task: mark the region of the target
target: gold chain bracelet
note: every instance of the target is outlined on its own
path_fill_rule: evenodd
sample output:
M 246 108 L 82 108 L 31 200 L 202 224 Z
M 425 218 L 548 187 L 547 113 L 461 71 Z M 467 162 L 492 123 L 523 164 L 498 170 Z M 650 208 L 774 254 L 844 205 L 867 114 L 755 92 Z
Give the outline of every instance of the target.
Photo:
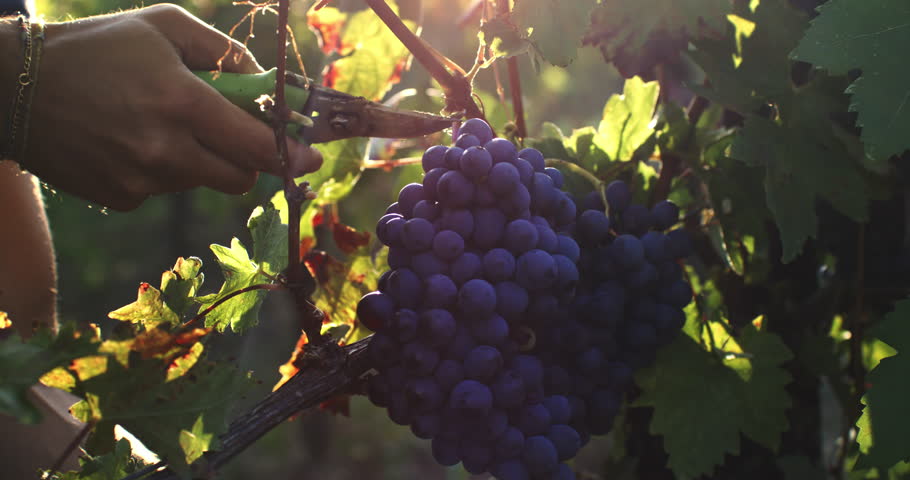
M 4 150 L 4 157 L 18 162 L 22 168 L 27 141 L 31 102 L 33 98 L 38 76 L 38 70 L 45 34 L 44 21 L 31 22 L 27 16 L 20 15 L 17 19 L 24 48 L 24 58 L 22 72 L 17 76 L 16 94 L 12 100 L 6 144 Z

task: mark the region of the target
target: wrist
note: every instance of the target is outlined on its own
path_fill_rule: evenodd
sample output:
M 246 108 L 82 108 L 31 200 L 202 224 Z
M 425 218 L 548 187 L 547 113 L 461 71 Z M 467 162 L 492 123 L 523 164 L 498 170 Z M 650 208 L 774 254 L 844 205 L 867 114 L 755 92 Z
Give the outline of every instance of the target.
M 22 68 L 23 56 L 23 47 L 20 36 L 18 24 L 15 17 L 0 18 L 0 138 L 0 142 L 4 142 L 9 132 L 9 119 L 11 102 L 14 97 L 18 83 L 18 77 Z M 0 157 L 0 161 L 6 159 Z

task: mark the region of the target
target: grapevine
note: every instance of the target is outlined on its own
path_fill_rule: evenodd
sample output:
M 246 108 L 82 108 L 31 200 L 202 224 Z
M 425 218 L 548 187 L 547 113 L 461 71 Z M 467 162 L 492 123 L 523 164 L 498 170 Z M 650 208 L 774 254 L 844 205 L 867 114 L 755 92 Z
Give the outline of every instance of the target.
M 225 281 L 206 293 L 201 258 L 183 254 L 157 283 L 140 283 L 135 301 L 110 312 L 111 324 L 68 323 L 22 341 L 0 310 L 0 412 L 23 422 L 39 422 L 40 410 L 27 393 L 36 383 L 68 391 L 80 400 L 70 411 L 84 425 L 45 472 L 57 480 L 219 478 L 231 462 L 244 463 L 259 440 L 296 416 L 307 429 L 316 409 L 354 413 L 349 423 L 382 415 L 381 429 L 416 437 L 414 449 L 455 475 L 489 475 L 501 479 L 635 478 L 907 478 L 910 458 L 905 417 L 910 273 L 907 198 L 910 122 L 902 47 L 910 44 L 910 9 L 900 0 L 753 1 L 631 0 L 420 2 L 280 1 L 273 3 L 246 2 L 250 44 L 273 55 L 275 83 L 261 103 L 246 108 L 272 123 L 279 157 L 287 165 L 286 133 L 312 123 L 287 85 L 289 37 L 303 80 L 402 109 L 434 110 L 452 122 L 444 132 L 413 140 L 347 138 L 311 145 L 325 159 L 321 170 L 297 179 L 289 167 L 269 198 L 260 190 L 240 200 L 254 207 L 242 236 L 210 247 Z M 244 333 L 288 312 L 294 337 L 300 336 L 272 393 L 259 392 L 240 413 L 233 406 L 267 374 L 243 372 L 219 347 L 225 332 Z M 131 433 L 157 456 L 147 465 L 135 460 L 136 446 L 114 436 L 115 426 Z M 58 471 L 73 451 L 82 456 L 80 471 Z M 262 30 L 273 19 L 277 35 Z M 408 456 L 404 463 L 431 464 Z

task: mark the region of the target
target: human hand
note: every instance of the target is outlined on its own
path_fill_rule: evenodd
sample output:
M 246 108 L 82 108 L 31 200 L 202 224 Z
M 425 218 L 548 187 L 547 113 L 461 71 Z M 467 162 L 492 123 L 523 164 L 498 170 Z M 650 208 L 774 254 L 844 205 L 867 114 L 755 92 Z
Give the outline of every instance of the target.
M 231 53 L 223 58 L 222 69 L 227 72 L 254 73 L 263 70 L 243 45 L 212 28 L 176 5 L 161 4 L 137 10 L 69 22 L 47 25 L 45 44 L 33 102 L 24 167 L 55 187 L 116 210 L 132 210 L 151 195 L 205 186 L 234 195 L 248 191 L 255 183 L 259 170 L 282 176 L 272 128 L 232 104 L 194 75 L 190 70 L 213 70 L 230 45 Z M 289 155 L 296 176 L 317 170 L 322 162 L 318 151 L 288 139 Z

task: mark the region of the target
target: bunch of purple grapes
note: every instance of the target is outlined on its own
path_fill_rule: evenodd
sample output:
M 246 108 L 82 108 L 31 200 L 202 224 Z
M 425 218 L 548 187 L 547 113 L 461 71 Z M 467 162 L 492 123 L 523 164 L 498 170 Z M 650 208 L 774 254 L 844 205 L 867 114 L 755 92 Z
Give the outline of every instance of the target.
M 524 353 L 533 347 L 535 332 L 550 328 L 570 306 L 579 280 L 579 246 L 568 234 L 576 220 L 576 205 L 570 196 L 560 190 L 564 179 L 558 170 L 545 167 L 543 155 L 535 149 L 518 150 L 509 140 L 494 137 L 487 123 L 473 118 L 464 123 L 454 147 L 434 146 L 426 151 L 422 160 L 425 175 L 422 183 L 407 184 L 377 224 L 377 236 L 389 249 L 389 270 L 380 278 L 379 291 L 365 295 L 358 305 L 358 319 L 375 332 L 368 350 L 377 373 L 369 382 L 369 397 L 373 403 L 386 408 L 393 422 L 409 426 L 417 437 L 431 439 L 434 458 L 442 465 L 462 464 L 467 471 L 477 474 L 489 471 L 502 480 L 575 478 L 565 461 L 574 457 L 582 444 L 581 434 L 568 423 L 578 415 L 567 396 L 549 393 L 545 385 L 546 364 L 538 357 Z
M 584 444 L 590 434 L 607 434 L 611 428 L 624 396 L 631 385 L 633 371 L 653 362 L 658 348 L 670 342 L 686 323 L 683 308 L 691 301 L 692 293 L 678 261 L 691 253 L 689 236 L 682 230 L 665 231 L 678 222 L 679 208 L 670 201 L 661 201 L 651 209 L 631 203 L 631 191 L 623 181 L 614 181 L 605 190 L 609 216 L 599 192 L 593 192 L 581 200 L 574 232 L 581 250 L 578 262 L 580 273 L 574 300 L 567 309 L 560 310 L 558 321 L 549 323 L 537 332 L 533 353 L 545 364 L 545 391 L 551 395 L 562 395 L 569 399 L 573 414 L 569 424 L 580 433 Z

